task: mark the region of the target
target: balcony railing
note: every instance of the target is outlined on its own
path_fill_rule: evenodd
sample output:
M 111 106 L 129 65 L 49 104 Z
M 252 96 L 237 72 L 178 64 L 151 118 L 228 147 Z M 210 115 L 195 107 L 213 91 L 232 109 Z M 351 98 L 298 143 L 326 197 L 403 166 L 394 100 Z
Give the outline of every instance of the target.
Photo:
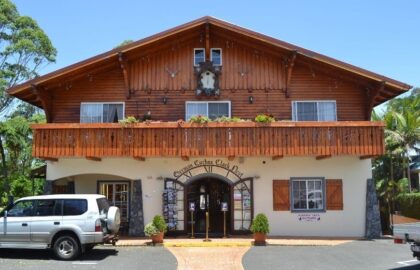
M 368 158 L 384 154 L 384 130 L 383 123 L 363 121 L 353 122 L 276 122 L 268 124 L 262 124 L 250 122 L 228 123 L 211 123 L 203 125 L 173 122 L 155 122 L 124 125 L 118 124 L 37 124 L 32 126 L 34 134 L 33 154 L 35 157 L 54 160 L 63 157 L 83 157 L 99 160 L 104 157 L 131 157 L 139 159 L 150 157 L 181 157 L 185 158 L 202 156 L 211 157 L 270 156 L 274 159 L 286 156 L 314 156 L 319 159 L 341 155 L 353 155 Z

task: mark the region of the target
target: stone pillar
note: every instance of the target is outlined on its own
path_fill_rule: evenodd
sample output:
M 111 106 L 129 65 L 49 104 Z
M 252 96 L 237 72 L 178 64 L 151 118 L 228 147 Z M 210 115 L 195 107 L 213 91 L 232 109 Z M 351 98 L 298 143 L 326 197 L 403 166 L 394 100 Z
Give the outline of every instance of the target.
M 144 236 L 144 223 L 143 210 L 142 189 L 142 185 L 141 180 L 134 180 L 132 185 L 133 189 L 130 208 L 129 234 L 131 236 Z
M 53 185 L 54 181 L 48 180 L 46 180 L 44 184 L 44 194 L 47 195 L 52 194 L 53 190 Z
M 375 184 L 373 179 L 368 179 L 367 182 L 366 205 L 366 229 L 365 234 L 366 232 L 365 238 L 369 239 L 381 238 L 381 223 L 380 218 L 379 205 L 376 193 Z

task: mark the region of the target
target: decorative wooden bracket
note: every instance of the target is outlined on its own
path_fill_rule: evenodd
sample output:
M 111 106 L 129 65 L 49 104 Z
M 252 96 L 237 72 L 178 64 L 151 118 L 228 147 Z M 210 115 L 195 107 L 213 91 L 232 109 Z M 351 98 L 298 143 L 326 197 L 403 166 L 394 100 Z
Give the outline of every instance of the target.
M 283 158 L 283 155 L 274 155 L 276 156 L 272 156 L 272 159 L 273 161 L 278 160 Z
M 229 157 L 228 155 L 228 160 L 231 161 L 232 161 L 236 158 L 235 157 L 234 155 L 230 155 Z
M 331 158 L 331 155 L 319 155 L 321 156 L 316 156 L 316 160 L 320 160 L 324 159 Z
M 41 159 L 48 161 L 57 162 L 58 160 L 58 158 L 54 157 L 47 157 L 43 156 L 38 158 Z
M 128 68 L 128 64 L 122 52 L 119 52 L 118 54 L 118 58 L 122 72 L 123 72 L 125 88 L 126 88 L 126 95 L 127 99 L 130 99 L 131 97 L 132 92 L 130 88 L 129 81 Z
M 182 160 L 185 161 L 189 161 L 189 156 L 181 156 Z
M 205 28 L 205 59 L 206 61 L 210 61 L 210 27 L 209 23 L 206 23 Z
M 86 158 L 87 160 L 98 161 L 98 162 L 102 160 L 101 159 L 100 157 L 90 156 L 86 156 Z
M 285 97 L 288 98 L 290 97 L 289 87 L 291 80 L 293 69 L 294 67 L 297 54 L 297 50 L 293 51 L 291 55 L 288 57 L 286 65 L 285 84 L 284 90 L 285 94 Z
M 382 91 L 384 91 L 385 83 L 385 81 L 382 81 L 378 87 L 373 89 L 369 89 L 368 94 L 367 92 L 368 99 L 367 103 L 366 116 L 366 120 L 370 121 L 372 113 L 375 102 L 375 99 L 379 96 Z
M 36 97 L 37 99 L 41 101 L 41 104 L 44 110 L 46 117 L 47 123 L 50 123 L 52 120 L 52 116 L 51 112 L 52 108 L 51 107 L 51 100 L 50 96 L 46 94 L 45 90 L 40 90 L 39 87 L 34 84 L 32 84 L 31 87 L 32 88 L 32 92 Z
M 366 155 L 364 156 L 360 156 L 359 159 L 362 160 L 374 158 L 376 156 L 370 155 Z
M 136 160 L 140 161 L 144 161 L 147 159 L 145 157 L 141 156 L 134 156 L 133 158 Z

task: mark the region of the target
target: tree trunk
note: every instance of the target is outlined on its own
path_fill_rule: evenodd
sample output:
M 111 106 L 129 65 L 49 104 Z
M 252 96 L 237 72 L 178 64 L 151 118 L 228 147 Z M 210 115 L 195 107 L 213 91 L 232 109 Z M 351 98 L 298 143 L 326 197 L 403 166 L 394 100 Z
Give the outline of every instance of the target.
M 5 150 L 3 146 L 3 139 L 0 135 L 0 153 L 2 161 L 1 164 L 2 168 L 2 172 L 4 184 L 4 188 L 7 195 L 7 197 L 10 193 L 10 188 L 8 178 L 8 172 L 7 168 L 6 159 Z
M 410 193 L 412 192 L 411 181 L 410 165 L 409 158 L 409 147 L 410 146 L 406 145 L 406 152 L 407 156 L 406 154 L 407 171 L 407 175 L 409 191 Z

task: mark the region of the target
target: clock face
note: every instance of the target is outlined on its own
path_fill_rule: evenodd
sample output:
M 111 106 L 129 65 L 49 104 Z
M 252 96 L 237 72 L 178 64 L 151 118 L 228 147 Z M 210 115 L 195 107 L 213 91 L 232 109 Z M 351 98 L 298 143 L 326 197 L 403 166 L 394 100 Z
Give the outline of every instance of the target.
M 214 89 L 215 79 L 215 74 L 209 71 L 206 71 L 201 74 L 201 82 L 204 89 Z

